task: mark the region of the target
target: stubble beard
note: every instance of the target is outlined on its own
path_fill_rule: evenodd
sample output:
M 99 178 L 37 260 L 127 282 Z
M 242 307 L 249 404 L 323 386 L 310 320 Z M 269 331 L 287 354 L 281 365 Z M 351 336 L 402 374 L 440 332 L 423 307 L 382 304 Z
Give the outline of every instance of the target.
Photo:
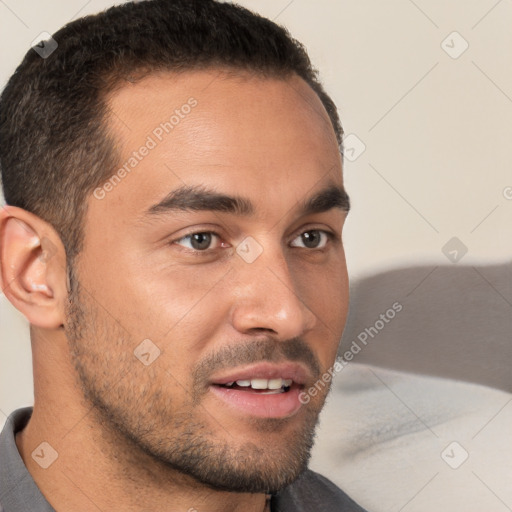
M 167 475 L 174 480 L 176 473 L 192 477 L 193 481 L 216 490 L 249 493 L 274 493 L 293 482 L 307 467 L 314 442 L 315 430 L 323 401 L 315 407 L 311 404 L 303 414 L 303 419 L 290 429 L 288 424 L 295 419 L 252 418 L 250 428 L 271 438 L 276 432 L 283 431 L 278 443 L 239 442 L 232 426 L 230 431 L 212 419 L 201 405 L 185 405 L 177 409 L 172 396 L 163 393 L 165 386 L 163 371 L 150 371 L 134 358 L 133 349 L 138 343 L 86 295 L 71 268 L 70 273 L 70 288 L 65 329 L 78 382 L 85 401 L 94 406 L 94 413 L 98 420 L 98 427 L 109 434 L 102 436 L 110 445 L 110 454 L 129 453 L 126 459 L 138 464 L 145 460 L 148 472 Z M 222 436 L 212 432 L 212 423 Z M 154 384 L 157 376 L 164 385 Z

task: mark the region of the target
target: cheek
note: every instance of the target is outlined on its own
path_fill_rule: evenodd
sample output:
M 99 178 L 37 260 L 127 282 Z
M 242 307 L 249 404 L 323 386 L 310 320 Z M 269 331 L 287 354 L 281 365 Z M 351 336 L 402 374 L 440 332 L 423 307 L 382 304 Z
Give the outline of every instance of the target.
M 109 262 L 86 269 L 90 277 L 88 286 L 98 303 L 104 306 L 108 313 L 126 329 L 134 339 L 167 340 L 186 330 L 192 338 L 200 333 L 203 324 L 211 322 L 218 304 L 215 299 L 216 292 L 229 273 L 229 268 L 223 268 L 206 265 L 191 265 L 187 267 L 167 262 L 161 262 L 137 256 L 134 251 L 127 251 L 111 258 Z M 95 257 L 89 261 L 100 261 Z
M 209 271 L 206 267 L 193 266 L 189 268 L 177 268 L 160 272 L 156 272 L 143 284 L 146 300 L 152 303 L 152 316 L 156 323 L 161 329 L 161 336 L 173 338 L 177 336 L 184 336 L 193 340 L 204 339 L 206 331 L 212 333 L 217 323 L 223 319 L 223 305 L 226 300 L 223 290 L 225 282 L 229 274 L 229 269 L 220 272 L 214 269 Z
M 299 296 L 310 310 L 315 314 L 318 320 L 314 334 L 310 333 L 311 339 L 317 350 L 320 361 L 324 369 L 332 366 L 345 325 L 348 312 L 349 296 L 349 289 L 345 261 L 339 260 L 330 264 L 312 271 L 303 270 L 297 273 Z
M 227 294 L 227 286 L 222 276 L 215 279 L 211 276 L 201 279 L 199 273 L 182 271 L 169 280 L 169 285 L 164 284 L 168 281 L 156 283 L 152 295 L 155 310 L 152 314 L 152 329 L 159 332 L 158 342 L 162 349 L 162 359 L 169 368 L 178 375 L 189 375 L 191 370 L 207 349 L 214 349 L 215 340 L 223 341 L 219 333 L 226 324 L 230 303 L 230 298 Z
M 326 327 L 336 333 L 341 329 L 344 324 L 348 308 L 348 280 L 345 261 L 339 258 L 329 264 L 317 267 L 299 267 L 295 273 L 295 278 L 300 297 L 305 303 L 317 316 Z

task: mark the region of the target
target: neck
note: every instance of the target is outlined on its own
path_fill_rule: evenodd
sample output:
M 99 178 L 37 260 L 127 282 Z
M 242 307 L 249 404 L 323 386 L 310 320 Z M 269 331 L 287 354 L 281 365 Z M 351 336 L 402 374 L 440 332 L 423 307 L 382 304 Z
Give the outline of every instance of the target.
M 78 512 L 94 510 L 123 510 L 127 512 L 140 512 L 141 508 L 149 510 L 164 510 L 168 512 L 198 511 L 219 512 L 261 512 L 269 510 L 265 494 L 232 493 L 224 491 L 215 491 L 176 471 L 166 467 L 160 462 L 147 460 L 150 456 L 134 452 L 128 445 L 112 445 L 110 435 L 96 425 L 93 409 L 80 417 L 57 418 L 53 412 L 36 404 L 31 418 L 25 429 L 17 434 L 16 443 L 21 456 L 29 472 L 45 497 L 57 512 L 72 510 Z M 43 442 L 47 442 L 58 454 L 57 458 L 46 470 L 39 465 L 32 453 Z M 46 452 L 36 452 L 48 457 L 48 448 Z
M 156 460 L 136 447 L 120 434 L 106 426 L 107 422 L 98 414 L 97 409 L 84 400 L 69 364 L 58 364 L 60 372 L 50 371 L 39 363 L 34 363 L 35 404 L 32 416 L 26 427 L 16 435 L 16 443 L 21 456 L 30 474 L 47 500 L 57 512 L 73 511 L 78 512 L 96 510 L 122 510 L 128 512 L 139 512 L 143 510 L 156 510 L 168 512 L 198 511 L 219 512 L 264 512 L 266 500 L 266 494 L 235 493 L 214 490 Z M 58 455 L 55 461 L 45 469 L 39 464 L 49 454 L 37 448 L 44 442 L 48 443 Z M 49 358 L 38 358 L 34 361 L 45 361 Z M 45 457 L 32 457 L 34 452 Z M 52 380 L 42 376 L 53 375 Z M 50 358 L 55 367 L 55 358 Z

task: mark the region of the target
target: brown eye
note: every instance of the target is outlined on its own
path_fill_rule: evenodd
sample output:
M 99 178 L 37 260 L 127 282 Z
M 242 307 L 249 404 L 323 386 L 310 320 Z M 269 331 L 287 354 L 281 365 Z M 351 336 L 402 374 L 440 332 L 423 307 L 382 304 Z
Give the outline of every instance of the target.
M 212 243 L 215 238 L 220 238 L 215 233 L 209 232 L 197 232 L 185 236 L 179 240 L 174 243 L 176 243 L 190 249 L 198 251 L 204 251 L 211 248 Z
M 301 234 L 292 242 L 292 246 L 297 247 L 302 247 L 310 249 L 319 249 L 324 248 L 329 238 L 329 234 L 324 231 L 320 230 L 309 230 Z M 294 242 L 297 240 L 299 241 L 299 246 Z

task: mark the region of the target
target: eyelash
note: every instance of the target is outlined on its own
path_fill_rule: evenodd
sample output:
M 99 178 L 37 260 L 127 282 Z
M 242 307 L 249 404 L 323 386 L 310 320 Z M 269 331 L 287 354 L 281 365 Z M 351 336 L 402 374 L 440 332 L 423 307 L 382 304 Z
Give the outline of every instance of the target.
M 317 232 L 326 235 L 327 239 L 324 247 L 318 248 L 297 247 L 297 248 L 308 249 L 311 251 L 321 251 L 325 249 L 327 245 L 337 240 L 337 236 L 333 233 L 329 231 L 320 229 L 308 229 L 298 234 L 293 240 L 299 237 L 305 233 Z M 195 231 L 185 235 L 178 239 L 171 242 L 171 246 L 172 244 L 181 245 L 177 243 L 188 238 L 190 240 L 192 236 L 199 234 L 208 234 L 213 235 L 222 241 L 222 237 L 217 232 L 213 231 L 203 230 L 205 231 Z M 219 249 L 209 249 L 201 250 L 190 248 L 183 248 L 184 251 L 196 255 L 208 254 Z

